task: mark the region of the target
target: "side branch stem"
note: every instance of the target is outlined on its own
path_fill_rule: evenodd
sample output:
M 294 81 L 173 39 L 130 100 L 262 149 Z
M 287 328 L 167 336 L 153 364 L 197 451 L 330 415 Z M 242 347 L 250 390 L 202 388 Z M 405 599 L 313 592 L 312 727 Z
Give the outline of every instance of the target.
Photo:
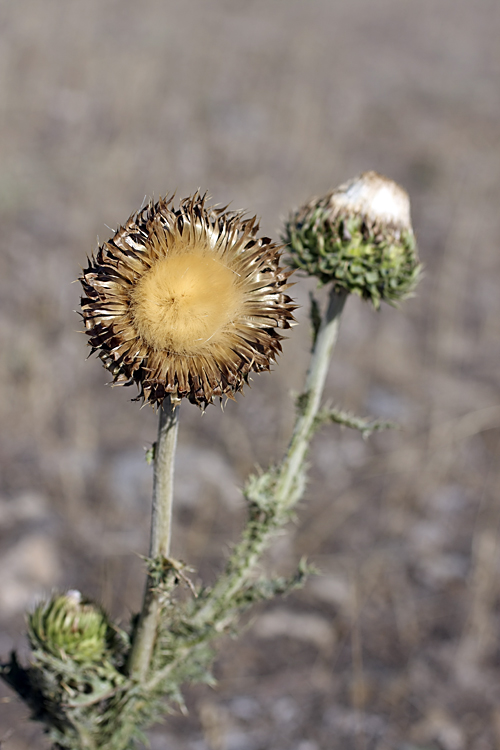
M 265 531 L 263 527 L 256 533 L 251 533 L 251 522 L 229 560 L 224 574 L 220 577 L 194 617 L 193 622 L 198 626 L 215 621 L 226 612 L 234 596 L 246 586 L 251 577 L 254 568 L 277 528 L 286 522 L 287 513 L 301 498 L 303 487 L 304 463 L 318 413 L 331 357 L 338 335 L 341 314 L 347 297 L 345 292 L 337 293 L 332 289 L 316 338 L 304 391 L 301 398 L 294 430 L 285 458 L 278 471 L 274 485 L 269 491 L 268 508 L 275 520 Z
M 275 491 L 276 500 L 283 509 L 293 506 L 298 499 L 294 490 L 297 486 L 300 493 L 301 477 L 304 467 L 304 462 L 317 415 L 320 407 L 322 395 L 334 346 L 337 340 L 341 315 L 347 296 L 346 292 L 336 292 L 331 288 L 328 305 L 318 330 L 312 354 L 310 366 L 300 404 L 298 417 L 296 421 L 293 434 L 284 460 L 281 467 Z
M 173 490 L 174 464 L 178 427 L 178 407 L 173 406 L 170 397 L 167 395 L 159 412 L 158 435 L 155 446 L 151 535 L 150 540 L 149 559 L 154 560 L 169 557 L 170 549 Z M 142 609 L 129 662 L 129 672 L 131 677 L 141 682 L 145 680 L 150 668 L 161 612 L 160 604 L 153 577 L 150 573 L 147 579 Z

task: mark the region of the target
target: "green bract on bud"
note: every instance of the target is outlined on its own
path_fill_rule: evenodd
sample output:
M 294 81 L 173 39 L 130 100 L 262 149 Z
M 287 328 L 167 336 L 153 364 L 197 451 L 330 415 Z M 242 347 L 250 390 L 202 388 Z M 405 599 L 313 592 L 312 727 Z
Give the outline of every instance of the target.
M 40 603 L 28 617 L 28 634 L 33 650 L 40 650 L 53 656 L 65 660 L 70 659 L 81 664 L 97 662 L 103 658 L 113 634 L 110 623 L 101 608 L 90 601 L 83 598 L 79 591 L 71 590 L 64 594 L 53 596 L 50 600 Z
M 370 170 L 358 176 L 321 198 L 315 198 L 292 214 L 285 227 L 284 242 L 288 245 L 291 265 L 319 279 L 322 284 L 333 282 L 338 291 L 345 290 L 370 300 L 377 309 L 382 299 L 393 305 L 412 294 L 421 272 L 410 216 L 410 206 L 408 194 L 395 182 Z

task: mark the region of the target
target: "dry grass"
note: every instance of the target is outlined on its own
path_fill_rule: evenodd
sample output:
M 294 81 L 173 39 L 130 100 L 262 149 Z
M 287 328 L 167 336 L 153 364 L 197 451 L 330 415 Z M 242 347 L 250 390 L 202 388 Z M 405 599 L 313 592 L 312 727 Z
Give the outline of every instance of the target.
M 209 189 L 216 201 L 261 214 L 263 231 L 276 238 L 282 217 L 293 207 L 365 169 L 375 169 L 401 182 L 412 197 L 414 222 L 427 272 L 417 297 L 398 311 L 373 312 L 356 300 L 349 301 L 330 383 L 332 396 L 346 407 L 401 421 L 404 431 L 377 435 L 365 444 L 357 435 L 329 428 L 316 440 L 309 503 L 301 512 L 296 535 L 282 540 L 272 558 L 285 568 L 305 552 L 325 571 L 298 596 L 270 605 L 238 641 L 225 643 L 217 669 L 220 685 L 216 692 L 198 688 L 189 692 L 190 717 L 177 717 L 151 733 L 152 748 L 231 750 L 489 750 L 500 747 L 499 568 L 500 407 L 498 403 L 500 172 L 498 75 L 500 71 L 500 5 L 494 0 L 440 0 L 331 3 L 327 0 L 226 0 L 170 2 L 20 0 L 0 8 L 1 227 L 0 282 L 1 562 L 0 601 L 2 653 L 21 642 L 22 610 L 52 586 L 83 588 L 124 619 L 139 603 L 143 570 L 135 553 L 147 548 L 150 478 L 141 451 L 155 436 L 155 415 L 129 402 L 130 392 L 103 388 L 108 376 L 96 361 L 85 363 L 85 338 L 76 334 L 79 289 L 71 284 L 98 234 L 103 239 L 149 195 Z M 195 408 L 182 407 L 175 554 L 196 565 L 209 581 L 240 526 L 241 510 L 236 484 L 254 464 L 280 455 L 291 422 L 290 390 L 299 386 L 308 344 L 305 310 L 273 375 L 256 376 L 253 389 L 221 413 L 212 407 L 203 419 Z M 7 750 L 45 747 L 40 731 L 24 721 L 27 712 L 2 688 L 0 741 Z M 301 304 L 307 305 L 307 283 L 295 287 Z

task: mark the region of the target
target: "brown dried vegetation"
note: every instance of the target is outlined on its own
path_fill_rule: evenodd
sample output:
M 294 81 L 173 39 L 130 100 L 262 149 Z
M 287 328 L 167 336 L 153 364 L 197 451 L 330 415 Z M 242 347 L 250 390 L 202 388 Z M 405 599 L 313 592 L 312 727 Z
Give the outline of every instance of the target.
M 206 206 L 206 196 L 196 195 L 184 200 L 176 211 L 171 205 L 174 198 L 162 199 L 133 215 L 98 252 L 80 278 L 83 287 L 82 312 L 92 352 L 97 351 L 105 366 L 113 374 L 113 384 L 130 385 L 135 382 L 140 387 L 140 398 L 154 405 L 161 404 L 168 394 L 175 404 L 185 397 L 203 409 L 216 398 L 233 398 L 248 380 L 249 373 L 269 370 L 281 348 L 279 329 L 291 328 L 295 306 L 285 293 L 292 270 L 279 267 L 280 249 L 268 239 L 256 236 L 259 228 L 255 218 L 244 220 L 240 214 Z

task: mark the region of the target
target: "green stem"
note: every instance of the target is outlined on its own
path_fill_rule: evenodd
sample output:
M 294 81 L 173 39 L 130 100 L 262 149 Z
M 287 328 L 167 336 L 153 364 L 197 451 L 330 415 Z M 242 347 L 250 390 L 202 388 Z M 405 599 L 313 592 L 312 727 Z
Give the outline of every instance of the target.
M 266 531 L 245 534 L 228 561 L 225 574 L 220 577 L 192 620 L 198 627 L 206 623 L 213 623 L 227 608 L 234 595 L 244 587 L 249 579 L 256 564 L 260 558 L 276 528 L 285 522 L 285 515 L 300 499 L 303 486 L 301 480 L 304 470 L 304 460 L 313 433 L 314 423 L 318 413 L 332 352 L 338 336 L 340 318 L 347 296 L 346 292 L 336 293 L 332 288 L 327 307 L 319 328 L 312 353 L 311 362 L 293 434 L 286 455 L 278 472 L 276 482 L 269 495 L 270 505 L 275 521 L 271 523 Z
M 341 315 L 347 296 L 346 292 L 336 293 L 332 287 L 327 308 L 317 333 L 303 395 L 301 399 L 300 410 L 286 456 L 281 466 L 275 492 L 275 496 L 278 503 L 282 508 L 292 507 L 299 498 L 296 495 L 295 488 L 300 485 L 300 478 L 303 470 L 305 456 L 308 449 L 315 422 L 320 406 L 323 391 L 334 346 L 337 340 Z
M 170 549 L 173 490 L 174 462 L 178 428 L 178 409 L 173 405 L 168 395 L 164 401 L 159 413 L 158 435 L 154 455 L 154 468 L 152 518 L 149 556 L 152 561 L 169 557 Z M 132 678 L 141 682 L 145 680 L 150 668 L 161 612 L 160 602 L 153 578 L 150 573 L 147 580 L 143 604 L 129 662 L 129 672 Z

